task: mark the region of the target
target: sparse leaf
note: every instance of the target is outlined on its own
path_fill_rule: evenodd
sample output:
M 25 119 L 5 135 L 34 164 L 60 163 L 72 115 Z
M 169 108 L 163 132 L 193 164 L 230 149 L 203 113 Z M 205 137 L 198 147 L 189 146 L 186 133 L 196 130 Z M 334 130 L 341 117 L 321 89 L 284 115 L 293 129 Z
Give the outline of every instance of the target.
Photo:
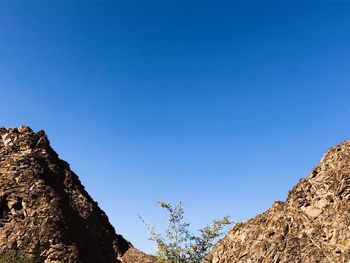
M 197 235 L 190 233 L 189 229 L 190 223 L 183 222 L 184 210 L 181 202 L 174 207 L 170 203 L 159 201 L 156 203 L 162 208 L 166 209 L 169 214 L 168 221 L 168 226 L 163 235 L 156 231 L 156 227 L 145 222 L 145 221 L 140 215 L 139 217 L 143 223 L 144 223 L 150 234 L 150 240 L 156 242 L 157 246 L 157 256 L 159 261 L 163 263 L 199 263 L 203 261 L 218 238 L 224 234 L 223 231 L 224 227 L 232 224 L 228 215 L 220 219 L 216 219 L 210 224 L 199 230 L 199 234 Z

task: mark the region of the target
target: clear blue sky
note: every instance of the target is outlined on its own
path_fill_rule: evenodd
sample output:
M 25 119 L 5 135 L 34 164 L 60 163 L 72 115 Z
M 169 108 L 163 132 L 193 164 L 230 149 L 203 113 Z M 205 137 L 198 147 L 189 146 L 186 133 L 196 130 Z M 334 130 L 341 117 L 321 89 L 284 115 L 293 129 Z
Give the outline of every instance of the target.
M 116 229 L 139 248 L 149 252 L 155 249 L 147 239 L 148 234 L 136 214 L 142 214 L 148 221 L 159 224 L 165 221 L 163 212 L 154 205 L 155 201 L 184 202 L 188 221 L 192 221 L 194 230 L 210 222 L 213 218 L 229 214 L 237 221 L 246 219 L 264 211 L 277 199 L 284 200 L 288 190 L 310 171 L 328 147 L 350 137 L 350 2 L 344 2 L 165 2 L 0 2 L 0 125 L 9 127 L 25 124 L 36 130 L 44 129 L 48 134 L 52 144 L 62 158 L 68 161 L 90 193 L 106 212 Z

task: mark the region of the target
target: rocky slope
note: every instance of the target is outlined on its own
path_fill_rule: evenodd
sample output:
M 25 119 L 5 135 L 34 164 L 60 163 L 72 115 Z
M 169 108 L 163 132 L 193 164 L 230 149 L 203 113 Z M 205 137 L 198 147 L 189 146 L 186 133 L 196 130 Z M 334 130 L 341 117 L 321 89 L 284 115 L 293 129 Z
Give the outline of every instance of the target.
M 299 183 L 290 191 L 286 202 L 276 202 L 269 210 L 246 222 L 237 224 L 229 232 L 225 238 L 218 242 L 207 259 L 206 263 L 261 262 L 281 262 L 302 262 L 306 263 L 325 262 L 350 262 L 350 140 L 330 149 L 324 156 L 319 164 L 306 179 L 301 179 Z
M 60 262 L 67 263 L 118 263 L 155 262 L 154 258 L 139 251 L 121 236 L 116 234 L 106 215 L 98 206 L 84 189 L 78 178 L 70 169 L 68 163 L 62 161 L 50 146 L 48 139 L 43 131 L 36 133 L 29 128 L 24 126 L 10 129 L 0 128 L 0 252 L 13 251 L 30 256 L 35 262 L 56 263 Z

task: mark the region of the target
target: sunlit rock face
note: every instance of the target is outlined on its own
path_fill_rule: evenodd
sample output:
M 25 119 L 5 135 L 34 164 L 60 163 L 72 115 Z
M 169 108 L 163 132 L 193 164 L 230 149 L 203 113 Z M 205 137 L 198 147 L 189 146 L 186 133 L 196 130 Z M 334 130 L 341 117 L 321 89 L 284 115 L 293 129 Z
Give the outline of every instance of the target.
M 116 234 L 106 215 L 84 189 L 77 176 L 70 169 L 69 164 L 61 160 L 51 147 L 47 137 L 43 131 L 36 133 L 26 126 L 8 129 L 0 128 L 0 252 L 13 251 L 30 256 L 35 262 L 56 263 L 62 262 L 67 263 L 82 263 L 153 262 L 154 258 L 136 250 L 133 246 L 120 235 Z M 127 251 L 128 257 L 123 259 Z M 142 258 L 140 262 L 137 257 Z
M 324 262 L 350 262 L 350 140 L 328 150 L 319 164 L 306 179 L 301 179 L 299 183 L 290 191 L 286 202 L 277 202 L 267 211 L 246 222 L 235 225 L 224 238 L 217 243 L 207 259 L 206 263 L 259 262 L 263 263 L 280 262 L 303 262 L 307 263 Z

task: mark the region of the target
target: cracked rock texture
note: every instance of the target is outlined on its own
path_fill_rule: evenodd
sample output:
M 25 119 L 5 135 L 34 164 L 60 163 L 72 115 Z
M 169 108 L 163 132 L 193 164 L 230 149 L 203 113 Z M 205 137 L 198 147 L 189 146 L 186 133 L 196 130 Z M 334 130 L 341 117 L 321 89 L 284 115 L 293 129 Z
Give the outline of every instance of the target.
M 30 256 L 35 262 L 46 263 L 108 263 L 155 262 L 154 257 L 144 254 L 136 249 L 120 235 L 116 234 L 106 215 L 84 189 L 77 176 L 70 169 L 69 164 L 59 159 L 55 151 L 51 148 L 47 137 L 43 131 L 36 133 L 26 126 L 8 129 L 0 128 L 0 252 L 13 251 Z
M 319 164 L 306 179 L 301 179 L 299 183 L 290 191 L 286 202 L 277 202 L 267 211 L 246 222 L 235 225 L 224 238 L 217 243 L 208 257 L 206 263 L 246 262 L 277 263 L 297 262 L 314 263 L 319 262 L 330 263 L 350 262 L 350 140 L 328 150 Z

